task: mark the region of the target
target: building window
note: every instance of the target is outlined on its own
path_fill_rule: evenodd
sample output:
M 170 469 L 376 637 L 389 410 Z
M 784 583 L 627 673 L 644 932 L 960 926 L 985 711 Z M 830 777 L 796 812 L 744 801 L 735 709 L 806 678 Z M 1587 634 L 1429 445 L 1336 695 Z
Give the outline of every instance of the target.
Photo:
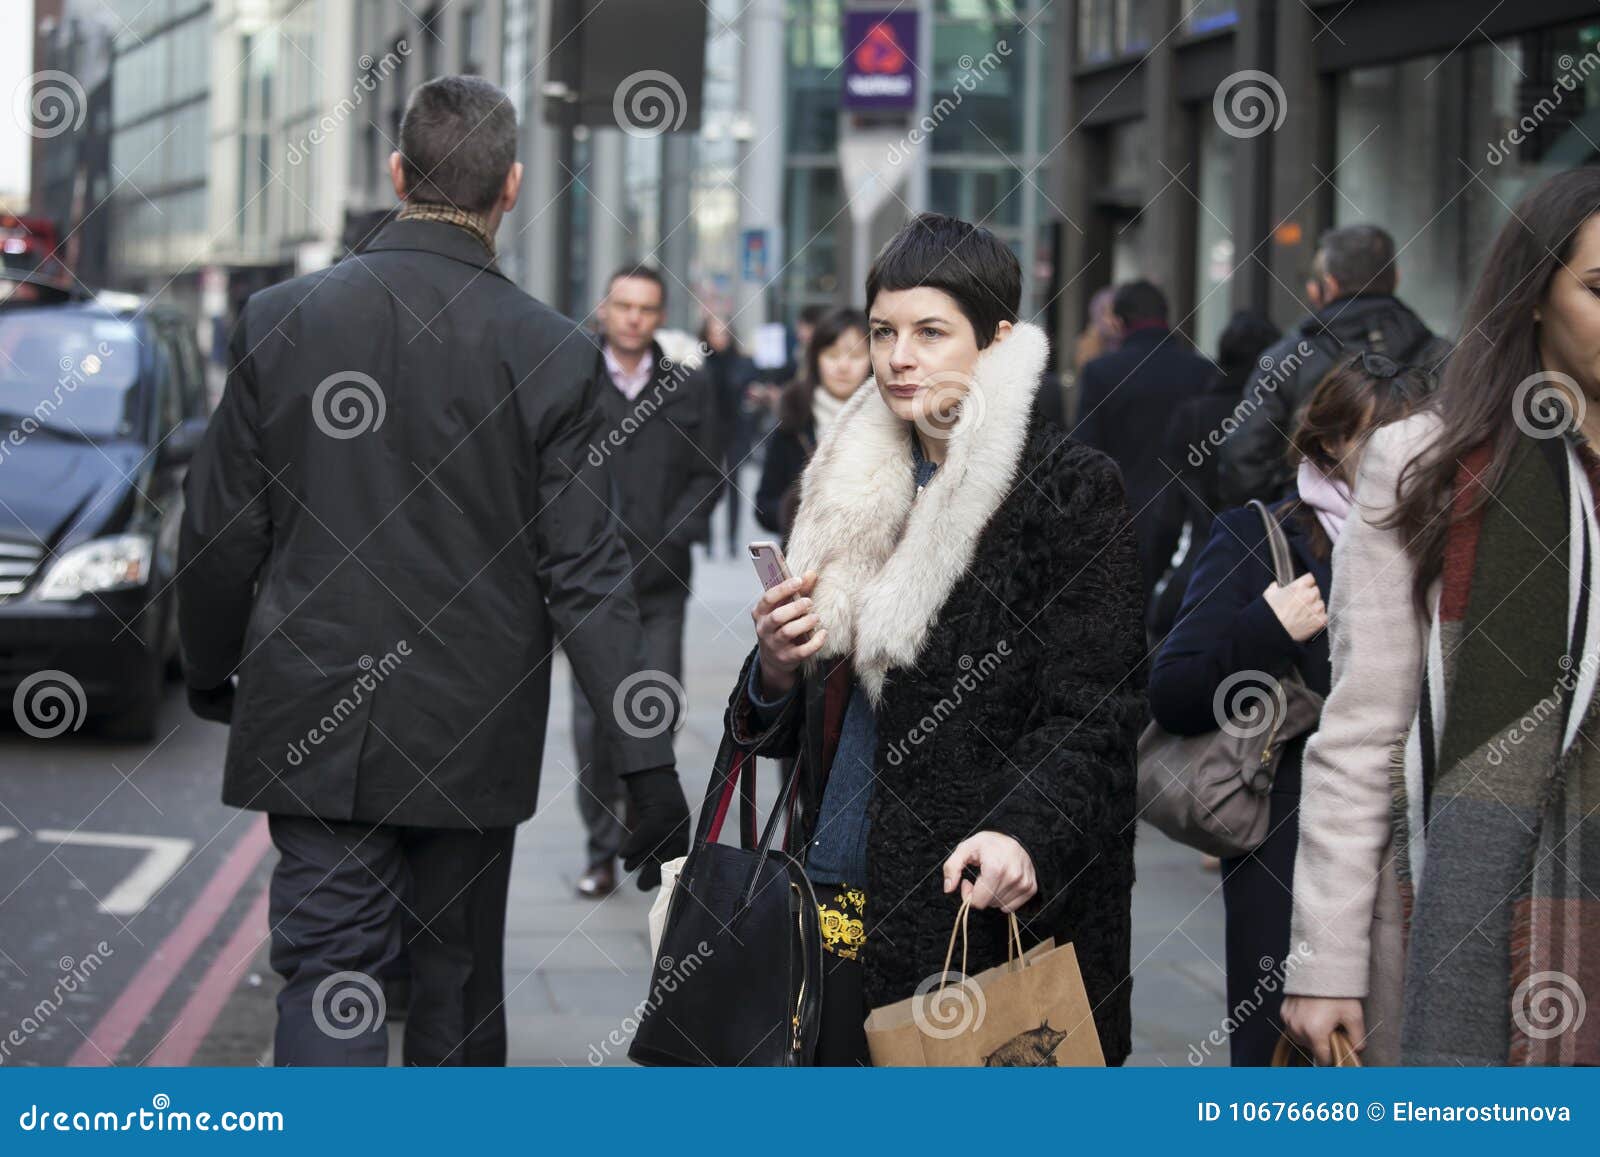
M 1082 63 L 1093 64 L 1108 62 L 1116 57 L 1116 0 L 1080 0 L 1078 36 L 1079 58 Z
M 1236 25 L 1238 21 L 1237 0 L 1198 0 L 1185 16 L 1185 31 L 1191 34 L 1200 34 Z
M 1093 65 L 1144 52 L 1153 47 L 1157 37 L 1155 0 L 1080 0 L 1078 35 L 1079 41 L 1078 54 L 1081 63 Z
M 462 59 L 461 72 L 470 75 L 481 75 L 483 70 L 483 48 L 482 41 L 483 25 L 481 11 L 477 4 L 470 4 L 461 10 L 460 21 L 460 28 Z

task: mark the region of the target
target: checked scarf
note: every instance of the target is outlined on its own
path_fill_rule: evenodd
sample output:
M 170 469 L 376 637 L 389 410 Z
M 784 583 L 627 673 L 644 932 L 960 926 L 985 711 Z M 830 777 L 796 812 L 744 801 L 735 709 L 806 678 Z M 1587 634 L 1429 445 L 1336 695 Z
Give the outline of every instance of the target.
M 1600 752 L 1594 695 L 1600 627 L 1592 581 L 1599 546 L 1592 486 L 1597 460 L 1573 435 L 1551 438 L 1521 437 L 1493 498 L 1469 515 L 1465 508 L 1481 490 L 1488 447 L 1466 456 L 1460 464 L 1416 722 L 1395 760 L 1392 778 L 1398 873 L 1408 922 L 1401 1057 L 1406 1065 L 1600 1064 L 1600 1000 Z

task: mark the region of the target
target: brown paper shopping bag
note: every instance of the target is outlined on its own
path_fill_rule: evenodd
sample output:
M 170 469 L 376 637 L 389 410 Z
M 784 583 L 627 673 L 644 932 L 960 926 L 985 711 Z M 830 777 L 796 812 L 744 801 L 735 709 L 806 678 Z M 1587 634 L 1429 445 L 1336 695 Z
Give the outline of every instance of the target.
M 969 977 L 966 972 L 966 934 L 970 903 L 964 900 L 955 921 L 943 971 L 925 980 L 910 998 L 872 1011 L 864 1026 L 874 1066 L 1078 1066 L 1103 1066 L 1105 1062 L 1073 947 L 1048 940 L 1023 953 L 1016 915 L 1009 913 L 1008 962 Z M 961 973 L 949 971 L 957 935 L 963 942 Z

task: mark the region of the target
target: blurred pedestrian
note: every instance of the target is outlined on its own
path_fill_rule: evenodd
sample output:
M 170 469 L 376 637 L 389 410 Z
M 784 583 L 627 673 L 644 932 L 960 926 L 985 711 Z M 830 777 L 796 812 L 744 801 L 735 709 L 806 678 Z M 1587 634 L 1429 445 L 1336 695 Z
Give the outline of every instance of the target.
M 179 552 L 179 616 L 191 707 L 204 719 L 230 722 L 223 802 L 266 812 L 279 858 L 270 885 L 271 962 L 282 978 L 273 1056 L 278 1065 L 384 1065 L 389 1049 L 381 1013 L 350 1024 L 347 1001 L 381 1008 L 379 984 L 405 949 L 414 985 L 403 1050 L 408 1065 L 503 1064 L 507 1055 L 503 991 L 504 918 L 515 825 L 535 810 L 548 704 L 548 665 L 559 636 L 587 694 L 606 703 L 646 661 L 625 544 L 606 501 L 611 482 L 604 460 L 594 460 L 597 355 L 574 323 L 518 290 L 495 265 L 494 233 L 520 193 L 516 113 L 502 91 L 478 77 L 439 77 L 411 93 L 389 172 L 402 208 L 356 256 L 251 295 L 232 334 L 226 390 L 187 475 Z M 687 811 L 666 737 L 625 729 L 608 712 L 602 729 L 616 749 L 637 822 L 624 853 L 645 886 L 661 861 L 687 849 Z
M 1092 295 L 1088 304 L 1088 323 L 1078 334 L 1074 349 L 1074 367 L 1079 373 L 1092 360 L 1117 349 L 1120 344 L 1120 333 L 1112 310 L 1115 288 L 1106 285 Z
M 1333 228 L 1321 236 L 1305 289 L 1313 312 L 1266 351 L 1244 394 L 1249 405 L 1221 448 L 1219 477 L 1223 502 L 1232 507 L 1254 498 L 1273 502 L 1293 480 L 1286 464 L 1287 433 L 1312 390 L 1335 363 L 1350 350 L 1372 350 L 1403 364 L 1417 365 L 1437 372 L 1451 349 L 1448 341 L 1432 333 L 1418 315 L 1394 295 L 1400 282 L 1393 237 L 1377 225 L 1361 224 Z
M 1120 346 L 1088 363 L 1080 373 L 1076 438 L 1110 455 L 1122 472 L 1139 544 L 1142 589 L 1146 606 L 1171 553 L 1163 557 L 1159 543 L 1162 511 L 1158 503 L 1165 489 L 1176 484 L 1174 480 L 1183 460 L 1169 461 L 1164 454 L 1164 435 L 1177 405 L 1200 395 L 1215 376 L 1215 366 L 1169 328 L 1167 298 L 1154 283 L 1139 279 L 1116 288 L 1112 306 Z
M 1269 509 L 1289 545 L 1298 578 L 1286 588 L 1277 584 L 1265 528 L 1255 508 L 1237 508 L 1219 515 L 1199 556 L 1178 619 L 1157 655 L 1150 677 L 1150 706 L 1157 724 L 1176 735 L 1201 735 L 1219 729 L 1218 703 L 1245 702 L 1252 691 L 1271 698 L 1276 683 L 1295 671 L 1318 696 L 1326 696 L 1331 681 L 1326 606 L 1332 590 L 1332 552 L 1350 509 L 1350 490 L 1361 448 L 1373 429 L 1406 416 L 1429 389 L 1426 373 L 1359 353 L 1342 361 L 1314 392 L 1291 440 L 1297 467 L 1297 489 Z M 1286 742 L 1270 791 L 1270 815 L 1266 840 L 1248 855 L 1223 860 L 1228 1025 L 1232 1065 L 1268 1065 L 1283 1028 L 1279 1015 L 1286 964 L 1291 957 L 1290 918 L 1302 761 L 1308 733 Z
M 1013 250 L 980 226 L 923 213 L 882 248 L 866 279 L 873 379 L 847 402 L 807 467 L 789 548 L 793 579 L 766 592 L 753 611 L 758 642 L 731 693 L 729 719 L 734 745 L 775 757 L 805 754 L 793 834 L 823 911 L 825 959 L 817 1064 L 866 1064 L 866 1011 L 910 996 L 942 971 L 945 945 L 962 896 L 971 897 L 970 971 L 1006 960 L 1007 911 L 1019 915 L 1026 939 L 1074 943 L 1108 1063 L 1121 1064 L 1130 1049 L 1129 986 L 1135 740 L 1145 712 L 1135 552 L 1115 464 L 1031 413 L 1048 352 L 1043 331 L 1016 318 L 1022 276 Z
M 1600 1020 L 1583 1003 L 1600 989 L 1600 825 L 1600 734 L 1593 705 L 1600 626 L 1594 484 L 1600 473 L 1600 370 L 1595 357 L 1600 269 L 1600 170 L 1584 166 L 1549 178 L 1521 199 L 1491 247 L 1438 391 L 1427 409 L 1374 435 L 1361 464 L 1336 566 L 1332 686 L 1319 732 L 1306 751 L 1294 893 L 1294 936 L 1311 954 L 1287 982 L 1284 1023 L 1325 1062 L 1335 1028 L 1366 1044 L 1366 1062 L 1439 1065 L 1600 1065 Z
M 700 341 L 706 351 L 705 364 L 717 401 L 724 444 L 723 472 L 727 480 L 725 495 L 728 557 L 742 552 L 739 533 L 740 512 L 745 498 L 737 482 L 740 470 L 751 453 L 755 400 L 750 396 L 749 388 L 756 375 L 755 363 L 743 353 L 736 336 L 723 318 L 711 314 L 702 325 Z
M 1201 395 L 1179 403 L 1166 430 L 1164 460 L 1177 465 L 1178 481 L 1164 490 L 1156 504 L 1155 552 L 1158 558 L 1169 559 L 1152 595 L 1147 626 L 1154 646 L 1167 634 L 1183 599 L 1196 560 L 1209 535 L 1213 519 L 1223 509 L 1217 479 L 1217 449 L 1237 419 L 1245 385 L 1255 375 L 1260 354 L 1282 335 L 1280 330 L 1262 314 L 1242 310 L 1235 313 L 1219 337 L 1215 373 Z
M 800 476 L 816 447 L 848 400 L 871 374 L 866 316 L 860 309 L 839 309 L 818 319 L 802 374 L 786 386 L 779 403 L 778 426 L 769 439 L 755 505 L 757 521 L 786 540 L 798 506 Z
M 711 515 L 723 480 L 719 401 L 706 368 L 686 349 L 669 356 L 658 339 L 666 302 L 663 276 L 649 264 L 622 267 L 612 275 L 596 312 L 602 331 L 600 387 L 596 396 L 602 425 L 594 454 L 610 461 L 616 511 L 633 565 L 632 580 L 645 639 L 644 664 L 634 672 L 642 686 L 656 687 L 681 703 L 684 617 L 692 579 L 692 544 L 709 543 Z M 612 741 L 612 717 L 618 708 L 611 699 L 591 699 L 576 683 L 573 690 L 573 736 L 579 764 L 577 806 L 588 834 L 586 865 L 575 886 L 579 894 L 590 899 L 607 895 L 617 886 L 616 859 L 629 834 L 623 779 L 625 752 Z

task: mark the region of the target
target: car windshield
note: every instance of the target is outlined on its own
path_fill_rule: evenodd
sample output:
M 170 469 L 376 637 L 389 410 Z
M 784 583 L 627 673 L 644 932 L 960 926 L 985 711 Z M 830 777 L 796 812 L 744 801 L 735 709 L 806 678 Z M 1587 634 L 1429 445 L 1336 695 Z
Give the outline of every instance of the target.
M 135 327 L 114 317 L 77 310 L 27 308 L 0 312 L 0 423 L 9 428 L 38 428 L 74 437 L 123 437 L 136 430 L 139 351 Z

